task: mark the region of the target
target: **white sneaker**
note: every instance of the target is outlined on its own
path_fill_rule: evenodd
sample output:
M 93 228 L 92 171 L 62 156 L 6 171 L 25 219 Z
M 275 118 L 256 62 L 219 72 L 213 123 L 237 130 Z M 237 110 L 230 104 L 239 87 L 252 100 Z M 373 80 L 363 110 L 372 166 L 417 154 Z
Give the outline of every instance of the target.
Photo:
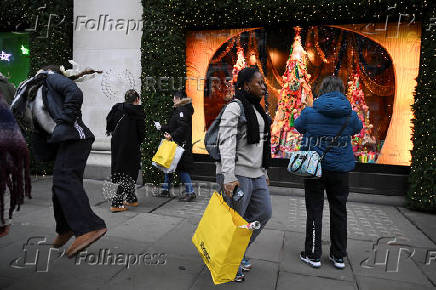
M 321 263 L 319 258 L 317 259 L 308 257 L 303 250 L 300 254 L 300 260 L 313 267 L 314 268 L 319 268 L 321 267 Z
M 335 268 L 340 269 L 344 269 L 345 267 L 344 259 L 342 258 L 336 258 L 334 257 L 330 254 L 329 258 L 332 263 L 335 267 Z

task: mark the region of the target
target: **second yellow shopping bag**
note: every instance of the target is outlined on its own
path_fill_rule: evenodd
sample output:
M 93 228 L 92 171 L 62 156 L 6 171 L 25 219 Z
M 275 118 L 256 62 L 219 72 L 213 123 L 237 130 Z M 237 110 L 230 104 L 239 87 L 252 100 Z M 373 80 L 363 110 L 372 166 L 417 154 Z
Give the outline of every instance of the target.
M 234 280 L 240 264 L 250 240 L 253 231 L 248 229 L 239 227 L 248 224 L 238 213 L 228 206 L 221 195 L 215 192 L 212 196 L 200 222 L 192 238 L 192 241 L 209 269 L 214 283 L 217 284 L 225 283 Z
M 153 155 L 152 161 L 161 166 L 165 168 L 170 168 L 172 162 L 175 156 L 177 145 L 175 142 L 164 139 L 163 139 L 160 144 L 158 150 L 154 156 Z

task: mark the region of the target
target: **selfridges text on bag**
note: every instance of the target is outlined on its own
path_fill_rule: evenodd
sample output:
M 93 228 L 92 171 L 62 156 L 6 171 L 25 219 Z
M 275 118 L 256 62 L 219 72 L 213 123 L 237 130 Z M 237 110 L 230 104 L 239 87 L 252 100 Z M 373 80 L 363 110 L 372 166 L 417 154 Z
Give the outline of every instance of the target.
M 206 149 L 211 157 L 216 161 L 220 161 L 221 157 L 218 145 L 219 139 L 218 137 L 220 124 L 222 116 L 228 104 L 224 106 L 219 114 L 213 122 L 207 131 L 205 135 L 204 142 Z M 242 104 L 240 100 L 235 99 L 230 102 L 237 102 L 240 107 L 241 113 L 238 122 L 238 127 L 241 123 L 246 122 L 244 113 L 244 109 Z
M 348 116 L 345 122 L 342 126 L 340 130 L 336 135 L 334 139 L 324 151 L 322 156 L 319 156 L 318 151 L 310 151 L 310 142 L 309 145 L 309 151 L 299 151 L 289 152 L 288 156 L 290 160 L 288 166 L 288 172 L 295 175 L 304 177 L 321 178 L 322 174 L 322 170 L 321 165 L 322 160 L 326 154 L 332 147 L 337 141 L 346 127 L 349 121 L 350 116 Z

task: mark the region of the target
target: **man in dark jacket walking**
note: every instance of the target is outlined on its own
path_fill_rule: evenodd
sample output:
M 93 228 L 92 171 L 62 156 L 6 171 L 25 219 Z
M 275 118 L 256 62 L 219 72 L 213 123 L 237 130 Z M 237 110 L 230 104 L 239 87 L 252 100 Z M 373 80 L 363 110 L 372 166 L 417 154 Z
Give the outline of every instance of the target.
M 321 240 L 322 230 L 322 220 L 325 188 L 330 206 L 330 236 L 331 240 L 330 255 L 330 260 L 336 268 L 341 269 L 345 268 L 344 259 L 347 255 L 347 216 L 346 203 L 349 192 L 348 181 L 348 172 L 354 169 L 355 163 L 351 143 L 351 136 L 360 132 L 362 128 L 362 123 L 357 116 L 356 112 L 352 111 L 351 105 L 344 93 L 345 89 L 342 80 L 333 76 L 325 78 L 320 85 L 319 96 L 314 102 L 313 107 L 308 107 L 303 110 L 300 117 L 295 122 L 295 127 L 299 132 L 304 134 L 303 143 L 301 150 L 316 150 L 321 157 L 326 148 L 331 145 L 330 149 L 322 160 L 322 179 L 304 179 L 307 216 L 305 250 L 301 252 L 300 259 L 313 267 L 320 267 L 322 250 Z M 331 144 L 345 122 L 346 126 L 336 144 Z
M 56 247 L 62 247 L 74 234 L 76 238 L 66 253 L 70 258 L 97 240 L 106 233 L 107 229 L 104 221 L 93 212 L 90 206 L 89 201 L 83 186 L 83 176 L 86 162 L 91 150 L 91 146 L 95 139 L 92 133 L 85 125 L 82 120 L 81 108 L 83 101 L 83 93 L 72 80 L 63 75 L 58 66 L 51 65 L 43 69 L 47 75 L 43 83 L 43 94 L 48 112 L 56 124 L 49 142 L 58 144 L 53 173 L 53 204 L 56 223 L 56 231 L 58 235 L 53 244 Z
M 176 170 L 180 175 L 182 183 L 184 183 L 186 188 L 185 195 L 181 196 L 179 200 L 185 202 L 192 202 L 196 197 L 192 184 L 192 181 L 189 173 L 191 172 L 193 166 L 192 145 L 192 116 L 194 112 L 191 99 L 187 97 L 185 91 L 179 91 L 174 94 L 173 100 L 174 104 L 174 108 L 169 121 L 167 125 L 161 127 L 161 129 L 164 133 L 164 137 L 168 140 L 172 140 L 180 146 L 183 146 L 185 150 L 177 166 Z M 163 197 L 170 197 L 169 190 L 171 182 L 172 174 L 165 174 L 164 182 L 160 196 Z
M 111 169 L 112 181 L 119 184 L 116 194 L 112 199 L 111 212 L 118 212 L 128 210 L 124 205 L 131 206 L 138 206 L 138 200 L 135 194 L 135 186 L 140 168 L 140 162 L 141 158 L 140 147 L 145 138 L 145 115 L 142 108 L 140 96 L 135 90 L 131 89 L 126 92 L 125 97 L 125 102 L 115 104 L 106 118 L 107 122 L 106 130 L 108 135 L 112 135 L 111 144 Z

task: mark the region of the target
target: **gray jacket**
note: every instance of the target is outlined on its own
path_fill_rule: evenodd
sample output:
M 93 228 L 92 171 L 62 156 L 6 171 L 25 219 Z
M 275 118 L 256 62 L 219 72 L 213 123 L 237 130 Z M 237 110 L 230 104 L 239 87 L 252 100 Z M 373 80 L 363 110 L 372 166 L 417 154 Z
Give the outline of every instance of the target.
M 241 113 L 241 109 L 237 102 L 231 102 L 226 108 L 222 116 L 218 137 L 219 139 L 219 148 L 221 156 L 221 162 L 216 162 L 216 174 L 223 174 L 225 183 L 237 181 L 236 175 L 252 178 L 257 178 L 263 175 L 267 176 L 266 170 L 262 167 L 262 163 L 264 135 L 264 121 L 261 115 L 255 110 L 256 116 L 259 122 L 260 142 L 257 144 L 247 144 L 247 128 L 246 123 L 242 122 L 238 128 L 238 120 Z

